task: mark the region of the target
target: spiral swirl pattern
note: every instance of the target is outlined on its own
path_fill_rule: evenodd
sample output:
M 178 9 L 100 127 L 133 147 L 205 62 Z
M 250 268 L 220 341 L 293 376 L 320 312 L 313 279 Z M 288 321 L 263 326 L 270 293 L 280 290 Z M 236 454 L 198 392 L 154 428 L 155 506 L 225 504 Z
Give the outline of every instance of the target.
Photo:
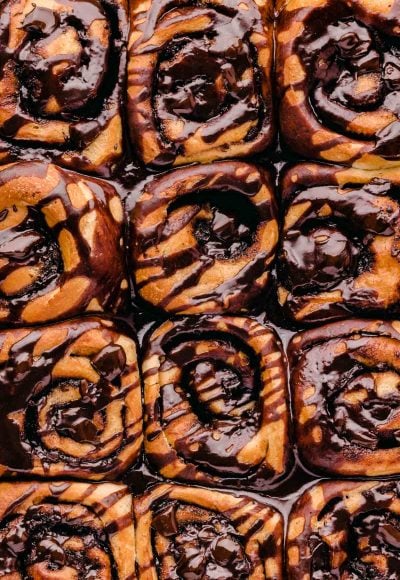
M 283 576 L 282 565 L 283 521 L 280 513 L 273 508 L 247 497 L 205 489 L 172 485 L 159 485 L 151 491 L 135 500 L 138 576 L 140 580 L 151 578 L 165 580 L 176 578 L 218 578 L 244 580 L 281 580 Z
M 217 0 L 212 2 L 184 0 L 147 0 L 131 8 L 131 30 L 128 75 L 128 110 L 131 135 L 143 161 L 156 167 L 245 156 L 263 149 L 270 144 L 274 135 L 270 78 L 273 49 L 272 32 L 272 4 L 263 0 L 257 3 L 252 0 L 226 0 L 223 5 Z
M 400 19 L 400 2 L 384 0 L 312 0 L 308 3 L 297 0 L 282 0 L 278 7 L 281 11 L 278 27 L 278 76 L 282 99 L 280 110 L 281 123 L 284 140 L 299 154 L 310 158 L 356 165 L 365 168 L 374 168 L 398 164 L 400 156 L 400 111 L 398 103 L 398 93 L 400 86 L 400 53 L 398 47 Z
M 189 318 L 174 322 L 166 322 L 153 332 L 148 341 L 148 346 L 143 364 L 146 431 L 145 442 L 147 457 L 162 475 L 169 478 L 217 485 L 227 483 L 237 486 L 258 487 L 271 486 L 286 470 L 288 447 L 288 411 L 286 397 L 286 380 L 283 356 L 273 331 L 252 319 L 223 317 L 201 317 L 195 321 Z
M 12 475 L 21 474 L 52 477 L 73 476 L 91 479 L 113 478 L 124 472 L 137 458 L 142 443 L 142 424 L 140 383 L 135 342 L 108 320 L 85 318 L 46 327 L 0 331 L 0 377 L 1 391 L 0 414 L 1 429 L 0 438 L 0 474 Z
M 31 148 L 33 157 L 41 153 L 56 159 L 59 163 L 78 169 L 108 176 L 122 153 L 122 128 L 120 108 L 122 85 L 126 60 L 127 20 L 125 0 L 5 0 L 0 6 L 0 159 L 8 160 L 27 147 Z
M 146 182 L 142 187 L 139 199 L 130 215 L 131 229 L 131 255 L 134 281 L 139 295 L 150 303 L 169 312 L 189 314 L 235 312 L 247 310 L 268 286 L 271 264 L 274 258 L 278 240 L 277 212 L 271 175 L 258 167 L 240 162 L 221 162 L 216 164 L 180 169 Z
M 399 505 L 399 482 L 375 482 L 366 483 L 356 482 L 327 482 L 313 487 L 303 494 L 293 508 L 289 521 L 287 549 L 288 580 L 306 580 L 312 578 L 354 580 L 364 578 L 395 579 L 398 575 L 400 526 Z
M 14 484 L 0 483 L 1 504 L 0 513 L 0 575 L 5 578 L 30 580 L 47 579 L 69 580 L 81 578 L 132 580 L 135 576 L 134 531 L 132 516 L 132 499 L 123 485 L 107 484 L 66 483 L 62 482 L 52 483 L 27 482 Z
M 400 210 L 398 191 L 400 180 L 400 169 L 385 170 L 372 174 L 367 171 L 312 164 L 301 164 L 288 171 L 283 179 L 283 196 L 286 206 L 282 236 L 282 248 L 279 264 L 279 299 L 289 316 L 298 322 L 313 322 L 342 317 L 349 313 L 374 312 L 399 313 L 400 301 L 400 261 L 399 256 Z
M 399 356 L 400 324 L 396 321 L 388 322 L 353 319 L 328 325 L 296 335 L 292 340 L 289 352 L 292 369 L 291 374 L 297 439 L 304 461 L 311 466 L 328 473 L 356 476 L 374 476 L 400 474 L 400 373 Z
M 115 313 L 121 309 L 128 285 L 125 275 L 125 264 L 121 245 L 123 213 L 121 201 L 113 187 L 103 182 L 88 178 L 45 164 L 32 162 L 10 165 L 0 170 L 0 323 L 16 325 L 40 323 L 86 312 L 98 312 L 106 309 Z

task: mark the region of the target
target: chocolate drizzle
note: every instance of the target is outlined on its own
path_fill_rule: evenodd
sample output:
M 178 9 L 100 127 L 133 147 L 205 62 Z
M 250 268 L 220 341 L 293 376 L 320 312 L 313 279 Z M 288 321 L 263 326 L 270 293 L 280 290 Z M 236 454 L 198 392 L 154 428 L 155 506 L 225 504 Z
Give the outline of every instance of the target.
M 30 580 L 41 578 L 83 578 L 93 580 L 134 580 L 134 559 L 130 554 L 122 555 L 125 547 L 124 541 L 134 541 L 134 534 L 131 510 L 132 506 L 127 490 L 123 486 L 111 484 L 90 485 L 83 483 L 62 483 L 52 484 L 35 482 L 31 483 L 1 484 L 0 489 L 2 500 L 0 527 L 0 562 L 1 576 Z M 116 493 L 124 503 L 124 508 L 112 506 L 101 508 L 101 502 L 105 506 Z M 105 522 L 114 521 L 115 529 L 111 535 Z
M 291 535 L 288 548 L 289 560 L 288 580 L 298 580 L 308 574 L 313 578 L 345 578 L 354 579 L 375 577 L 384 580 L 397 578 L 400 544 L 400 520 L 395 506 L 399 498 L 398 482 L 374 482 L 367 484 L 352 482 L 328 482 L 313 488 L 298 501 L 293 510 L 289 523 L 289 528 Z M 312 493 L 318 494 L 318 498 L 311 504 Z M 298 554 L 299 562 L 295 565 L 294 553 Z M 338 538 L 337 542 L 333 543 L 332 538 Z
M 88 318 L 38 330 L 3 331 L 0 335 L 0 350 L 4 362 L 0 364 L 0 378 L 2 386 L 0 413 L 2 428 L 0 436 L 0 469 L 7 474 L 19 473 L 56 475 L 73 473 L 96 479 L 106 473 L 108 477 L 118 473 L 136 458 L 141 442 L 140 389 L 136 360 L 128 360 L 124 348 L 118 344 L 120 337 L 115 326 L 104 323 L 100 320 Z M 92 355 L 88 357 L 79 345 L 91 340 Z M 135 344 L 123 335 L 123 344 L 135 352 Z M 42 345 L 49 347 L 42 351 Z
M 387 311 L 395 314 L 399 308 L 398 288 L 400 277 L 399 246 L 400 210 L 397 197 L 399 184 L 395 175 L 383 174 L 381 179 L 372 177 L 366 172 L 342 174 L 348 180 L 340 187 L 341 168 L 301 164 L 289 170 L 284 178 L 285 215 L 279 271 L 281 301 L 287 311 L 296 321 L 313 322 L 342 317 L 349 313 Z M 350 183 L 354 174 L 356 184 Z M 318 172 L 312 177 L 313 168 Z
M 43 504 L 39 506 L 31 507 L 23 517 L 18 517 L 12 520 L 0 532 L 0 566 L 3 573 L 11 573 L 17 570 L 25 578 L 34 578 L 38 575 L 49 573 L 76 573 L 90 579 L 94 579 L 110 577 L 112 573 L 113 562 L 105 536 L 98 530 L 99 522 L 90 522 L 91 514 L 80 513 L 81 522 L 75 517 L 70 506 L 61 504 L 54 506 L 50 504 Z
M 7 292 L 2 291 L 2 284 L 0 281 L 0 294 L 2 300 L 11 300 L 15 303 L 18 298 L 27 299 L 23 297 L 28 290 L 39 291 L 53 282 L 62 270 L 62 260 L 57 243 L 43 222 L 40 212 L 32 210 L 26 212 L 22 210 L 25 216 L 20 223 L 2 230 L 0 234 L 0 280 L 4 280 L 19 268 L 32 268 L 36 275 L 36 279 L 28 281 L 29 285 L 15 291 L 12 289 Z M 0 215 L 0 228 L 2 222 L 8 221 L 12 223 L 19 219 L 17 215 L 22 209 L 14 206 L 3 210 Z
M 122 138 L 119 102 L 125 63 L 125 48 L 127 29 L 125 4 L 108 0 L 61 0 L 50 7 L 37 5 L 30 0 L 6 0 L 0 11 L 0 83 L 1 91 L 0 104 L 1 120 L 0 127 L 0 151 L 10 156 L 9 149 L 18 154 L 23 144 L 36 149 L 36 155 L 42 155 L 78 169 L 109 175 L 120 155 Z M 110 152 L 97 151 L 96 138 L 108 136 Z
M 273 134 L 270 76 L 272 45 L 271 32 L 266 25 L 271 17 L 266 6 L 258 5 L 251 0 L 240 3 L 236 0 L 228 0 L 224 4 L 195 2 L 174 2 L 165 0 L 149 4 L 144 19 L 143 12 L 148 6 L 141 6 L 133 10 L 133 38 L 128 82 L 131 88 L 129 104 L 131 134 L 144 161 L 158 167 L 194 161 L 208 161 L 233 155 L 241 156 L 264 149 L 271 141 Z M 152 147 L 148 147 L 145 134 L 151 136 Z
M 190 521 L 184 512 L 192 510 L 186 506 L 180 508 L 178 504 L 173 503 L 162 506 L 153 517 L 153 526 L 155 534 L 159 534 L 168 538 L 176 565 L 177 578 L 188 580 L 216 579 L 220 578 L 246 580 L 251 572 L 251 566 L 242 546 L 241 541 L 232 525 L 224 518 L 219 515 L 210 515 L 206 510 L 194 509 L 194 519 Z M 157 544 L 157 536 L 153 541 Z
M 400 336 L 395 322 L 367 321 L 353 319 L 302 333 L 293 337 L 289 350 L 294 406 L 294 413 L 297 439 L 303 461 L 314 470 L 327 472 L 331 474 L 376 476 L 400 474 L 399 464 L 400 450 L 400 368 L 398 358 L 398 343 Z
M 368 140 L 375 135 L 376 143 L 375 152 L 389 159 L 395 159 L 398 155 L 400 123 L 398 117 L 400 110 L 396 97 L 400 86 L 400 52 L 396 41 L 380 36 L 376 30 L 371 30 L 361 22 L 350 17 L 329 25 L 324 35 L 315 40 L 310 41 L 305 47 L 299 46 L 300 53 L 304 50 L 305 60 L 314 58 L 314 73 L 315 83 L 310 97 L 317 113 L 325 123 L 332 125 L 342 133 L 353 135 L 360 139 Z M 359 130 L 354 118 L 362 112 L 371 117 L 370 134 L 368 122 Z M 372 126 L 373 116 L 382 119 L 382 128 Z
M 139 199 L 131 215 L 131 246 L 133 274 L 139 294 L 147 301 L 170 312 L 189 313 L 236 312 L 247 309 L 266 288 L 269 280 L 269 269 L 274 258 L 278 235 L 277 214 L 270 175 L 257 167 L 239 162 L 226 162 L 198 167 L 177 170 L 164 176 L 156 178 L 144 185 Z
M 321 160 L 352 164 L 356 159 L 361 159 L 360 166 L 373 168 L 390 165 L 390 161 L 399 159 L 400 113 L 398 94 L 400 86 L 400 52 L 397 27 L 400 15 L 398 2 L 394 2 L 376 10 L 357 0 L 351 2 L 326 0 L 299 13 L 289 7 L 282 12 L 279 23 L 278 44 L 278 72 L 283 97 L 281 107 L 282 129 L 285 141 L 297 152 L 304 156 Z M 284 34 L 292 27 L 298 27 L 299 33 L 294 35 Z
M 122 207 L 120 199 L 112 186 L 59 169 L 52 165 L 37 163 L 21 162 L 0 170 L 0 186 L 2 194 L 0 205 L 0 304 L 1 322 L 10 325 L 45 322 L 88 311 L 108 309 L 111 313 L 119 311 L 125 296 L 123 285 L 127 286 L 124 261 L 120 241 L 122 234 Z
M 146 454 L 152 464 L 164 475 L 191 481 L 218 484 L 235 480 L 235 485 L 257 486 L 270 485 L 284 472 L 287 459 L 286 407 L 283 370 L 278 347 L 270 330 L 249 319 L 221 318 L 203 318 L 194 322 L 190 319 L 165 324 L 150 337 L 144 365 L 145 400 L 147 420 L 146 437 Z M 273 405 L 267 404 L 269 394 L 274 401 Z M 269 382 L 273 376 L 276 380 L 275 387 Z M 168 381 L 163 380 L 166 373 L 171 377 Z M 247 344 L 253 337 L 252 348 Z M 269 357 L 276 362 L 268 364 Z

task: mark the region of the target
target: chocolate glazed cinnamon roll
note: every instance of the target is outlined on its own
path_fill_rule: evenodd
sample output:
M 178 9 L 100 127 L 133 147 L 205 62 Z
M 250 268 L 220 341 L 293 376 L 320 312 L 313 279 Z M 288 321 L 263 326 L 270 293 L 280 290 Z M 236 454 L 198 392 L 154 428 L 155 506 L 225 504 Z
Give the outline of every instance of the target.
M 173 485 L 159 485 L 143 496 L 134 500 L 136 520 L 136 535 L 138 574 L 140 580 L 154 579 L 171 580 L 178 578 L 189 578 L 193 580 L 208 578 L 247 580 L 279 580 L 283 579 L 282 564 L 283 522 L 280 513 L 268 505 L 260 503 L 249 497 L 237 496 L 208 489 Z
M 277 212 L 271 175 L 260 168 L 241 162 L 224 162 L 203 166 L 196 166 L 173 171 L 144 184 L 138 202 L 130 215 L 131 227 L 131 250 L 133 277 L 139 295 L 150 303 L 169 312 L 190 314 L 246 311 L 268 286 L 271 263 L 274 259 L 278 238 Z
M 122 152 L 122 126 L 120 108 L 126 61 L 127 25 L 126 0 L 2 0 L 0 7 L 0 161 L 13 160 L 23 153 L 24 159 L 42 156 L 56 159 L 58 163 L 77 169 L 107 176 L 111 173 Z
M 272 142 L 275 132 L 272 110 L 270 73 L 273 53 L 273 4 L 267 0 L 225 0 L 223 4 L 218 0 L 207 1 L 179 0 L 146 0 L 131 5 L 131 29 L 128 74 L 128 114 L 132 139 L 144 163 L 158 167 L 244 156 L 263 150 Z
M 0 576 L 14 580 L 65 579 L 92 578 L 98 580 L 135 580 L 135 567 L 134 528 L 132 514 L 132 499 L 127 489 L 123 485 L 55 482 L 0 483 Z
M 142 440 L 142 421 L 140 383 L 135 342 L 110 321 L 93 318 L 84 318 L 45 327 L 0 331 L 0 475 L 35 475 L 51 477 L 72 476 L 90 479 L 114 478 L 124 472 L 137 458 Z
M 304 463 L 319 471 L 350 476 L 372 476 L 400 474 L 400 364 L 399 360 L 400 322 L 365 321 L 356 319 L 331 324 L 296 335 L 292 340 L 289 349 L 295 424 L 298 444 Z
M 128 285 L 125 275 L 125 268 L 122 247 L 122 232 L 123 210 L 119 196 L 112 186 L 94 179 L 87 178 L 40 162 L 9 165 L 0 170 L 0 323 L 10 325 L 33 324 L 62 318 L 85 312 L 107 311 L 113 313 L 121 309 Z
M 215 485 L 226 484 L 249 488 L 265 488 L 276 482 L 286 470 L 288 456 L 288 415 L 285 368 L 282 352 L 273 331 L 252 319 L 228 317 L 200 317 L 195 320 L 189 318 L 164 323 L 151 334 L 143 363 L 145 414 L 145 451 L 150 462 L 164 477 Z
M 400 87 L 400 55 L 399 50 L 400 0 L 278 0 L 279 17 L 277 35 L 278 82 L 281 94 L 280 119 L 284 141 L 294 150 L 302 156 L 367 168 L 374 168 L 398 164 L 400 157 L 400 112 L 398 94 Z
M 287 548 L 288 580 L 333 579 L 354 580 L 364 578 L 375 578 L 385 580 L 398 578 L 400 557 L 399 550 L 400 522 L 399 510 L 400 492 L 399 481 L 381 482 L 376 481 L 367 483 L 355 482 L 326 482 L 313 487 L 303 494 L 293 508 L 289 521 Z
M 297 322 L 313 322 L 342 317 L 349 313 L 370 313 L 375 312 L 398 313 L 400 309 L 400 205 L 399 200 L 400 172 L 399 167 L 372 173 L 360 170 L 313 164 L 301 164 L 289 170 L 283 178 L 282 193 L 286 206 L 282 236 L 282 246 L 279 265 L 278 297 L 287 314 Z

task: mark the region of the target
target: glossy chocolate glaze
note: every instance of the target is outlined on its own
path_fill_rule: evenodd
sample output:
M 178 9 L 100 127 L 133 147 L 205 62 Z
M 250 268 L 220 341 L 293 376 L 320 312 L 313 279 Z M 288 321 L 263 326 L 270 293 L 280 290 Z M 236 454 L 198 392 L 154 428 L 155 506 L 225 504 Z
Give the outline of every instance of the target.
M 346 171 L 338 166 L 325 166 L 301 164 L 290 169 L 282 178 L 282 190 L 284 201 L 284 217 L 279 268 L 280 298 L 289 315 L 298 321 L 319 322 L 367 311 L 373 314 L 380 311 L 395 316 L 399 308 L 398 283 L 400 208 L 398 201 L 399 175 L 382 172 L 380 177 L 371 177 L 367 172 L 358 174 L 355 170 Z M 379 284 L 380 277 L 385 281 Z
M 164 46 L 159 58 L 158 73 L 153 100 L 158 119 L 158 123 L 161 127 L 169 120 L 179 116 L 185 119 L 185 126 L 180 138 L 184 140 L 195 131 L 198 125 L 207 121 L 218 118 L 218 122 L 211 123 L 202 134 L 206 142 L 214 142 L 229 127 L 247 121 L 258 121 L 262 126 L 266 111 L 266 106 L 259 96 L 260 88 L 257 84 L 259 72 L 250 80 L 243 82 L 242 77 L 246 70 L 257 66 L 253 59 L 251 48 L 243 41 L 247 32 L 253 30 L 258 18 L 256 6 L 249 2 L 250 10 L 233 12 L 234 4 L 230 7 L 229 2 L 218 10 L 208 8 L 194 7 L 192 15 L 201 14 L 205 11 L 213 25 L 213 34 L 206 35 L 205 39 L 191 39 L 173 38 L 168 45 Z M 159 15 L 165 10 L 162 4 L 158 4 Z M 183 8 L 180 15 L 184 18 L 186 14 Z M 149 32 L 145 30 L 144 37 L 148 36 Z M 196 69 L 196 77 L 192 75 Z
M 398 575 L 398 570 L 400 543 L 400 519 L 395 506 L 399 498 L 399 482 L 373 482 L 369 484 L 327 482 L 318 488 L 318 499 L 312 500 L 312 491 L 299 500 L 295 507 L 289 529 L 293 530 L 289 546 L 288 580 L 300 580 L 308 574 L 313 578 L 329 579 L 334 578 L 344 578 L 354 580 L 361 578 L 379 578 L 383 580 L 395 579 Z M 330 538 L 337 537 L 338 541 L 334 546 Z
M 314 69 L 314 85 L 310 92 L 310 98 L 317 115 L 326 123 L 345 133 L 351 134 L 351 124 L 356 113 L 384 109 L 387 115 L 393 113 L 393 123 L 377 132 L 375 152 L 390 160 L 398 157 L 400 123 L 397 119 L 400 112 L 400 106 L 398 102 L 398 91 L 400 87 L 400 53 L 397 39 L 388 37 L 350 16 L 334 21 L 321 36 L 320 30 L 314 36 L 310 36 L 306 45 L 299 44 L 299 52 L 304 55 L 305 64 L 312 60 Z M 357 136 L 362 139 L 369 139 L 371 135 Z
M 121 247 L 122 229 L 122 207 L 117 193 L 110 184 L 90 178 L 82 179 L 80 175 L 56 168 L 40 162 L 22 162 L 0 169 L 0 186 L 3 198 L 0 214 L 0 306 L 3 324 L 14 325 L 43 322 L 66 317 L 85 311 L 120 311 L 126 295 L 125 263 Z
M 398 428 L 400 407 L 398 367 L 398 341 L 400 337 L 396 323 L 352 319 L 308 331 L 294 337 L 289 347 L 289 358 L 291 365 L 292 394 L 297 441 L 305 463 L 332 475 L 363 476 L 399 475 L 399 432 Z
M 133 142 L 138 144 L 139 154 L 145 162 L 159 168 L 201 158 L 205 161 L 228 157 L 229 153 L 238 156 L 261 150 L 271 143 L 274 131 L 269 73 L 272 45 L 271 41 L 272 9 L 270 5 L 257 4 L 251 0 L 228 0 L 223 4 L 192 1 L 186 2 L 163 0 L 135 7 L 132 16 L 132 38 L 128 76 L 129 94 L 128 105 L 130 129 Z M 231 139 L 226 137 L 231 131 Z
M 172 313 L 203 313 L 236 312 L 248 310 L 269 282 L 269 266 L 274 258 L 278 237 L 277 209 L 273 188 L 272 174 L 256 166 L 240 162 L 221 162 L 207 165 L 185 168 L 151 180 L 139 186 L 140 196 L 134 209 L 130 212 L 131 246 L 131 271 L 138 293 L 149 302 Z M 128 208 L 135 198 L 126 200 Z M 176 240 L 176 249 L 171 245 Z
M 28 579 L 47 578 L 85 578 L 93 580 L 134 580 L 134 559 L 128 554 L 123 561 L 124 540 L 133 540 L 133 530 L 131 508 L 126 487 L 118 485 L 91 485 L 83 483 L 71 484 L 65 482 L 49 483 L 31 482 L 27 484 L 17 483 L 13 488 L 5 483 L 1 485 L 2 500 L 0 534 L 0 567 L 2 576 Z M 126 508 L 122 510 L 115 506 L 118 500 L 126 501 Z M 113 527 L 106 525 L 107 519 L 115 519 Z
M 111 124 L 120 124 L 120 103 L 126 63 L 127 19 L 125 3 L 112 0 L 61 0 L 52 7 L 37 5 L 29 0 L 9 0 L 1 5 L 0 16 L 0 84 L 4 93 L 0 106 L 4 119 L 0 124 L 0 158 L 12 159 L 27 158 L 28 150 L 36 158 L 55 159 L 60 163 L 82 170 L 109 176 L 121 154 L 111 150 L 108 154 L 101 152 L 103 159 L 99 161 L 90 147 L 98 137 L 107 132 Z M 107 146 L 121 148 L 121 135 L 115 140 L 110 133 Z M 14 36 L 10 36 L 10 29 L 14 29 Z
M 72 525 L 68 524 L 68 512 L 72 509 L 61 504 L 56 507 L 50 505 L 31 508 L 24 518 L 18 518 L 9 523 L 3 533 L 0 542 L 0 565 L 3 573 L 10 573 L 18 567 L 23 577 L 31 578 L 42 569 L 57 571 L 65 569 L 76 571 L 80 574 L 85 573 L 87 578 L 94 579 L 104 576 L 104 569 L 111 570 L 112 564 L 104 533 L 89 529 L 84 523 Z M 75 542 L 80 548 L 71 549 Z
M 172 544 L 172 553 L 177 565 L 176 570 L 177 578 L 199 580 L 203 578 L 216 579 L 221 578 L 246 580 L 251 570 L 251 566 L 241 545 L 241 539 L 230 523 L 223 517 L 200 512 L 196 512 L 194 521 L 186 523 L 184 520 L 180 525 L 176 513 L 180 505 L 176 503 L 168 503 L 161 506 L 153 517 L 152 525 L 155 534 L 160 534 L 169 538 Z
M 23 329 L 16 331 L 0 331 L 0 349 L 4 348 L 0 371 L 1 392 L 0 413 L 2 427 L 0 435 L 0 470 L 6 475 L 72 475 L 90 478 L 114 477 L 123 471 L 126 464 L 134 461 L 141 443 L 140 388 L 137 361 L 128 360 L 128 356 L 122 345 L 127 345 L 129 340 L 115 324 L 93 318 L 87 318 L 80 321 L 72 321 L 43 329 Z M 89 339 L 100 341 L 85 362 L 85 348 L 79 346 Z M 138 419 L 134 423 L 131 406 L 138 403 Z M 38 350 L 47 340 L 50 346 L 44 351 Z M 133 341 L 128 348 L 135 348 Z M 85 371 L 87 363 L 92 367 Z M 56 368 L 62 368 L 61 376 Z
M 171 579 L 216 579 L 237 577 L 243 579 L 256 577 L 264 580 L 278 580 L 281 576 L 282 546 L 281 539 L 283 519 L 276 510 L 245 495 L 239 497 L 228 493 L 175 485 L 160 485 L 134 500 L 134 506 L 137 525 L 144 543 L 138 546 L 137 557 L 139 577 L 151 573 L 163 580 Z
M 283 98 L 281 104 L 281 118 L 282 132 L 286 143 L 300 154 L 310 158 L 349 164 L 361 158 L 360 166 L 379 167 L 399 158 L 399 120 L 400 56 L 398 38 L 398 25 L 400 17 L 400 6 L 397 1 L 378 7 L 359 0 L 323 0 L 315 4 L 300 6 L 282 3 L 282 9 L 278 21 L 278 76 Z M 298 34 L 288 33 L 297 27 Z
M 265 488 L 279 480 L 287 469 L 288 455 L 288 444 L 285 369 L 278 344 L 272 331 L 253 320 L 230 317 L 202 317 L 194 321 L 188 318 L 165 325 L 148 337 L 143 365 L 144 391 L 146 423 L 146 456 L 159 472 L 167 476 L 174 468 L 175 478 L 181 481 L 195 481 L 217 485 L 234 483 L 241 488 Z M 267 444 L 265 450 L 258 439 L 264 431 Z M 246 448 L 253 448 L 250 458 L 246 453 Z M 171 377 L 168 382 L 163 379 L 166 373 Z

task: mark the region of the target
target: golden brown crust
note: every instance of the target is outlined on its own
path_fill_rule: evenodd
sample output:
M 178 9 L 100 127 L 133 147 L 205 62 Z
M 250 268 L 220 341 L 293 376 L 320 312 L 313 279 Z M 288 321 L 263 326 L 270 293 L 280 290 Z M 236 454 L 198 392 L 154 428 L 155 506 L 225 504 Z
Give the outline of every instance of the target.
M 118 194 L 111 185 L 39 162 L 11 164 L 0 169 L 0 323 L 9 325 L 36 324 L 86 312 L 99 312 L 106 310 L 111 313 L 121 310 L 128 285 L 125 275 L 125 266 L 121 242 L 122 234 L 123 208 Z
M 110 580 L 116 574 L 119 580 L 131 580 L 135 579 L 135 539 L 132 509 L 132 499 L 127 489 L 123 485 L 110 484 L 68 483 L 58 482 L 36 482 L 0 483 L 0 562 L 2 577 L 18 580 L 24 578 L 55 578 L 69 580 L 80 577 L 94 577 L 99 580 Z
M 282 352 L 273 331 L 252 319 L 216 316 L 165 322 L 148 337 L 148 345 L 143 364 L 145 413 L 145 448 L 148 459 L 164 477 L 215 485 L 226 484 L 251 488 L 267 488 L 284 475 L 288 459 L 288 413 L 285 366 Z
M 400 263 L 398 246 L 400 233 L 400 207 L 398 191 L 400 183 L 400 168 L 383 169 L 375 172 L 309 163 L 303 163 L 293 167 L 284 174 L 282 181 L 282 195 L 285 202 L 285 211 L 282 235 L 282 248 L 279 264 L 279 275 L 278 294 L 280 302 L 289 316 L 297 322 L 319 322 L 352 314 L 386 312 L 396 316 L 400 309 Z
M 399 86 L 398 72 L 400 65 L 396 45 L 400 28 L 400 1 L 393 0 L 281 0 L 278 5 L 279 16 L 277 31 L 277 69 L 281 100 L 280 105 L 281 130 L 286 143 L 300 155 L 314 159 L 354 165 L 363 168 L 374 169 L 399 164 L 400 120 L 396 97 Z
M 399 485 L 397 481 L 347 482 L 333 481 L 319 484 L 307 490 L 296 503 L 290 515 L 287 537 L 287 568 L 289 580 L 311 580 L 315 578 L 396 578 L 398 571 L 398 536 L 400 528 L 399 507 Z
M 400 474 L 400 443 L 398 439 L 398 430 L 400 419 L 400 366 L 398 360 L 400 325 L 398 321 L 369 321 L 353 319 L 328 325 L 295 335 L 289 347 L 289 359 L 291 363 L 291 381 L 297 442 L 304 462 L 314 470 L 349 476 L 376 476 Z
M 130 216 L 131 226 L 131 251 L 133 278 L 140 296 L 153 305 L 170 312 L 182 314 L 217 313 L 247 311 L 267 288 L 278 239 L 278 222 L 273 180 L 270 173 L 258 167 L 242 162 L 229 161 L 180 169 L 152 179 L 140 186 L 141 194 Z
M 112 479 L 123 473 L 138 457 L 142 440 L 142 414 L 140 382 L 135 341 L 113 322 L 96 318 L 83 318 L 44 327 L 0 331 L 0 421 L 2 426 L 0 436 L 0 475 L 19 475 L 57 477 L 71 476 L 97 480 L 104 478 Z
M 195 2 L 147 0 L 133 3 L 131 9 L 131 30 L 128 75 L 128 112 L 131 136 L 145 165 L 161 166 L 200 162 L 206 163 L 218 159 L 245 156 L 265 149 L 272 141 L 275 132 L 272 111 L 271 84 L 271 71 L 273 52 L 272 1 L 226 0 L 223 5 L 219 0 Z
M 0 5 L 0 162 L 15 160 L 22 154 L 25 158 L 38 158 L 55 159 L 60 165 L 109 177 L 122 154 L 122 122 L 120 104 L 126 64 L 127 22 L 127 0 L 93 0 L 89 3 L 81 0 L 5 0 Z
M 249 497 L 220 492 L 209 489 L 174 485 L 159 485 L 134 501 L 136 525 L 138 574 L 139 580 L 148 580 L 152 579 L 169 580 L 176 577 L 177 572 L 183 575 L 195 567 L 197 573 L 206 571 L 209 566 L 209 573 L 225 579 L 279 580 L 283 578 L 282 564 L 283 520 L 279 512 L 266 504 L 262 504 Z

